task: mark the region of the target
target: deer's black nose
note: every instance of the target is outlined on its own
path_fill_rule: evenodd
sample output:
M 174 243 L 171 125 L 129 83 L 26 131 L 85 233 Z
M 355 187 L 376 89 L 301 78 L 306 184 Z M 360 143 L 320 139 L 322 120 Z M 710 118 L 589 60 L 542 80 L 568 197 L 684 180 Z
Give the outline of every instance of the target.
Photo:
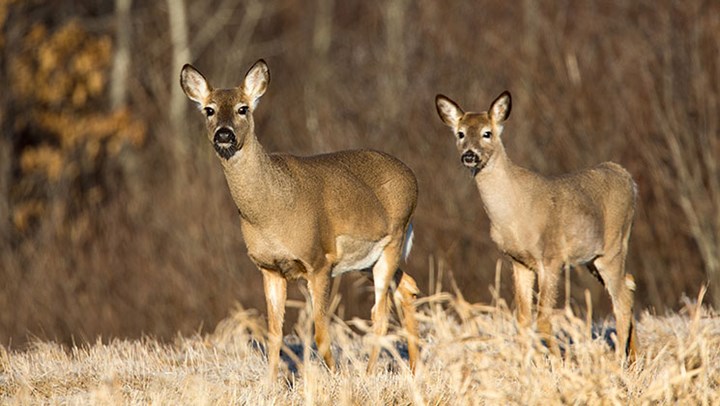
M 218 129 L 214 135 L 214 143 L 219 144 L 226 144 L 235 142 L 235 137 L 234 133 L 231 129 L 227 128 Z
M 477 154 L 471 150 L 469 150 L 462 154 L 461 158 L 461 162 L 466 165 L 473 165 L 478 163 L 479 162 L 479 158 Z

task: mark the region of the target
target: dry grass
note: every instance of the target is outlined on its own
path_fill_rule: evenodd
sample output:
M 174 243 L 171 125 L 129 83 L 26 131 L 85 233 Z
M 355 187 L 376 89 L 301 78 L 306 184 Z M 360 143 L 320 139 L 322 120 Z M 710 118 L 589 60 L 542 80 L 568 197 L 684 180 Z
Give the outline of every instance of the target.
M 409 373 L 396 343 L 400 336 L 390 336 L 382 342 L 387 346 L 382 371 L 370 376 L 365 373 L 368 337 L 364 339 L 347 324 L 337 319 L 331 326 L 339 369 L 331 374 L 318 359 L 298 350 L 309 341 L 307 318 L 302 316 L 296 328 L 300 336 L 286 337 L 286 343 L 300 354 L 302 369 L 295 375 L 286 372 L 286 380 L 269 386 L 264 381 L 266 363 L 260 344 L 263 323 L 253 311 L 237 310 L 233 316 L 221 322 L 213 334 L 177 338 L 173 343 L 163 344 L 149 337 L 141 340 L 116 340 L 68 348 L 54 343 L 36 342 L 28 351 L 14 352 L 0 347 L 0 402 L 6 404 L 48 403 L 55 404 L 431 404 L 652 404 L 716 404 L 720 385 L 720 321 L 715 313 L 689 300 L 680 312 L 661 317 L 642 314 L 637 327 L 643 347 L 639 363 L 623 369 L 604 338 L 593 338 L 591 325 L 567 311 L 559 311 L 554 321 L 558 335 L 566 337 L 564 360 L 552 357 L 533 331 L 517 331 L 513 317 L 501 300 L 497 306 L 471 305 L 460 296 L 439 292 L 421 301 L 422 366 L 416 377 Z M 356 319 L 351 324 L 361 328 L 366 323 Z
M 174 42 L 170 35 L 168 4 L 186 4 L 190 61 L 219 86 L 235 86 L 256 58 L 267 58 L 274 79 L 255 113 L 261 142 L 269 150 L 305 155 L 349 148 L 375 148 L 395 155 L 411 167 L 420 181 L 420 198 L 414 218 L 415 248 L 405 269 L 416 277 L 423 292 L 429 292 L 428 259 L 451 268 L 469 302 L 488 302 L 497 254 L 475 184 L 462 169 L 450 135 L 437 116 L 432 98 L 442 92 L 477 111 L 506 88 L 513 93 L 513 111 L 504 136 L 509 155 L 516 163 L 547 174 L 565 173 L 610 159 L 625 166 L 639 183 L 640 201 L 631 238 L 627 270 L 637 279 L 636 310 L 679 311 L 680 298 L 709 282 L 708 302 L 720 310 L 720 80 L 720 2 L 707 0 L 642 2 L 581 0 L 570 2 L 452 2 L 392 0 L 380 2 L 321 0 L 232 0 L 133 2 L 128 22 L 116 17 L 115 0 L 0 1 L 0 80 L 7 85 L 0 97 L 0 344 L 23 348 L 28 335 L 65 344 L 96 342 L 96 337 L 136 339 L 146 334 L 169 343 L 177 334 L 211 333 L 238 300 L 246 308 L 265 309 L 261 276 L 246 255 L 236 211 L 215 155 L 203 132 L 202 118 L 180 91 Z M 344 299 L 337 313 L 344 319 L 368 316 L 374 294 L 345 279 L 338 289 Z M 591 289 L 596 316 L 608 315 L 611 301 L 588 272 L 572 275 L 572 301 L 583 302 L 583 289 Z M 130 36 L 126 75 L 112 74 L 122 52 L 122 33 Z M 178 94 L 186 113 L 178 119 L 169 107 Z M 113 88 L 126 90 L 124 108 L 117 109 Z M 510 284 L 504 285 L 499 297 L 511 298 Z M 288 314 L 290 328 L 298 312 Z

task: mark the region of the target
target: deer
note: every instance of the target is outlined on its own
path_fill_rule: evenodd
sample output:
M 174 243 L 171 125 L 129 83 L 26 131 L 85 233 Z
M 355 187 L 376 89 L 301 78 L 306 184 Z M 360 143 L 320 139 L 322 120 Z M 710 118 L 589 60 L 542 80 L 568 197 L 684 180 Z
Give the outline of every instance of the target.
M 633 318 L 634 293 L 636 286 L 632 275 L 625 273 L 625 263 L 637 196 L 637 187 L 628 171 L 618 164 L 607 162 L 573 173 L 549 177 L 515 165 L 506 154 L 502 139 L 505 122 L 509 117 L 512 105 L 510 92 L 505 91 L 494 100 L 487 111 L 479 113 L 465 112 L 456 102 L 439 93 L 435 99 L 436 109 L 443 123 L 452 129 L 462 164 L 469 170 L 477 186 L 484 209 L 489 219 L 491 239 L 512 265 L 517 323 L 526 329 L 532 325 L 533 292 L 536 274 L 538 285 L 536 328 L 552 353 L 560 354 L 552 333 L 551 315 L 555 304 L 561 273 L 584 265 L 605 287 L 611 299 L 616 323 L 615 350 L 622 359 L 635 360 L 637 341 Z
M 262 274 L 268 321 L 267 343 L 268 377 L 270 381 L 277 377 L 282 339 L 288 280 L 306 279 L 311 302 L 315 341 L 318 353 L 331 371 L 335 368 L 328 329 L 328 295 L 330 278 L 352 271 L 362 271 L 372 279 L 375 299 L 371 313 L 372 333 L 377 337 L 385 335 L 388 329 L 389 295 L 393 295 L 407 333 L 409 365 L 413 372 L 418 359 L 417 328 L 414 303 L 420 291 L 414 278 L 399 268 L 401 258 L 406 260 L 412 245 L 413 230 L 411 220 L 418 199 L 418 183 L 413 171 L 398 159 L 388 154 L 370 149 L 349 150 L 304 157 L 283 153 L 268 153 L 258 140 L 253 115 L 270 82 L 269 67 L 261 58 L 247 72 L 241 85 L 231 88 L 213 88 L 199 70 L 188 63 L 181 68 L 180 83 L 186 96 L 197 105 L 204 115 L 208 138 L 221 164 L 231 196 L 239 212 L 241 230 L 249 258 Z M 379 347 L 376 341 L 370 353 L 367 370 L 372 371 L 378 359 Z

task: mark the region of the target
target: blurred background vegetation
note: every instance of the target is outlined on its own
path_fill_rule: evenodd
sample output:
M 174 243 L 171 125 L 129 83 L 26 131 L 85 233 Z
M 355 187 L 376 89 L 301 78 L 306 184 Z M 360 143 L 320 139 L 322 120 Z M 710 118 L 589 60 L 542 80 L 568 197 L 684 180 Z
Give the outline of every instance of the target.
M 516 163 L 552 175 L 611 160 L 626 166 L 639 184 L 640 198 L 627 266 L 638 282 L 637 308 L 659 312 L 678 307 L 683 294 L 693 295 L 708 281 L 713 305 L 720 306 L 720 114 L 720 3 L 716 1 L 498 1 L 440 2 L 433 0 L 342 1 L 332 0 L 231 0 L 143 2 L 127 0 L 0 0 L 0 239 L 0 343 L 20 346 L 31 336 L 68 342 L 148 334 L 162 339 L 212 328 L 238 304 L 264 312 L 261 276 L 247 259 L 236 213 L 219 165 L 202 129 L 202 119 L 182 94 L 178 81 L 180 66 L 191 61 L 218 87 L 238 85 L 249 66 L 260 57 L 267 59 L 274 78 L 256 113 L 257 131 L 266 149 L 304 155 L 350 148 L 375 148 L 398 156 L 416 172 L 422 190 L 415 218 L 416 243 L 407 269 L 426 291 L 439 270 L 452 275 L 470 301 L 491 301 L 499 254 L 490 240 L 488 225 L 475 185 L 459 162 L 452 136 L 435 115 L 434 94 L 446 93 L 468 110 L 483 110 L 505 88 L 513 92 L 513 112 L 504 134 L 508 154 Z M 368 318 L 373 296 L 361 277 L 347 276 L 336 287 L 343 298 L 339 316 Z M 584 290 L 592 291 L 599 316 L 608 315 L 609 300 L 597 282 L 582 270 L 572 273 L 571 304 L 584 308 Z M 502 264 L 500 295 L 511 300 L 510 269 Z

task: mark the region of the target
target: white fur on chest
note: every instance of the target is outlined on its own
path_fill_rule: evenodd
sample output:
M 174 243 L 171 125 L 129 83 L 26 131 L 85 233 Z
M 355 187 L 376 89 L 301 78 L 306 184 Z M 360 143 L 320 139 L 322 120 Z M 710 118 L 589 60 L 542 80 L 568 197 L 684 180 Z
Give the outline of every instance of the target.
M 368 241 L 354 238 L 350 236 L 342 235 L 336 238 L 336 248 L 338 261 L 334 266 L 332 272 L 333 277 L 349 271 L 356 271 L 371 268 L 378 260 L 390 240 L 390 236 L 387 236 L 378 241 Z

